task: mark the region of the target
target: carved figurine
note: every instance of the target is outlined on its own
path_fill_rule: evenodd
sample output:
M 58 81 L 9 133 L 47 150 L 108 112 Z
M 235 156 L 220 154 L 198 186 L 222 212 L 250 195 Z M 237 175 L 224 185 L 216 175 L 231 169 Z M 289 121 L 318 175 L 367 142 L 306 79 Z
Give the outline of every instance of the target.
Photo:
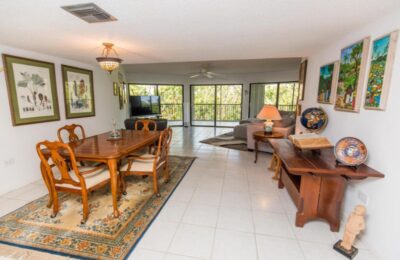
M 353 259 L 358 252 L 358 249 L 353 246 L 356 237 L 361 231 L 365 229 L 365 222 L 364 217 L 366 212 L 366 208 L 362 205 L 357 205 L 349 217 L 344 231 L 343 240 L 339 240 L 334 246 L 334 249 L 346 256 L 350 259 Z
M 361 231 L 365 229 L 365 222 L 364 217 L 366 212 L 366 208 L 365 207 L 361 205 L 357 205 L 354 209 L 350 216 L 349 216 L 347 224 L 346 223 L 343 239 L 340 245 L 345 249 L 350 251 L 354 243 L 356 237 Z

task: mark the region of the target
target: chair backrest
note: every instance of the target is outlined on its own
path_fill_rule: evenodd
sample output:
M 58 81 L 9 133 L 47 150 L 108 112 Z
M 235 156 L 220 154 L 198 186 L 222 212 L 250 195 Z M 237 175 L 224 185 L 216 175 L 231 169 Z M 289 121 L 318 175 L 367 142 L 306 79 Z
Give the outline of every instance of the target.
M 155 164 L 156 168 L 160 167 L 158 166 L 166 162 L 169 152 L 169 146 L 171 142 L 172 138 L 172 130 L 170 127 L 162 131 L 161 135 L 160 135 L 158 144 L 157 151 L 155 155 Z
M 168 154 L 169 152 L 170 146 L 172 139 L 173 132 L 171 127 L 169 127 L 165 130 L 168 132 L 167 146 Z
M 135 125 L 134 129 L 137 130 L 139 130 L 150 131 L 150 130 L 149 126 L 151 125 L 153 126 L 151 130 L 156 131 L 157 131 L 157 123 L 153 120 L 145 119 L 135 120 Z
M 71 142 L 75 142 L 80 140 L 86 138 L 84 128 L 80 125 L 74 124 L 70 124 L 72 125 L 66 125 L 58 129 L 57 134 L 59 141 L 65 143 L 65 142 L 62 137 L 63 130 L 68 132 L 68 141 Z M 79 138 L 78 134 L 77 136 L 76 129 L 79 128 L 81 133 L 81 138 Z
M 75 156 L 72 150 L 69 145 L 61 142 L 56 142 L 44 141 L 36 144 L 36 149 L 42 163 L 46 170 L 46 173 L 53 186 L 56 184 L 70 184 L 79 187 L 86 188 L 85 182 L 77 167 Z M 56 167 L 61 176 L 55 176 L 53 168 Z M 69 171 L 67 160 L 69 164 L 73 171 Z M 76 178 L 72 178 L 70 174 L 75 174 Z

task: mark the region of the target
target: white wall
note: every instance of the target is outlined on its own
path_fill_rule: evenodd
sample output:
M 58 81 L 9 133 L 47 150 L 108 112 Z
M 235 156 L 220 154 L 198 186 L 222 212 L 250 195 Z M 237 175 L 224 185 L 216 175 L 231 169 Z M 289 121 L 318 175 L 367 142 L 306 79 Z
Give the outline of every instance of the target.
M 332 105 L 324 105 L 316 103 L 320 66 L 339 59 L 341 48 L 370 35 L 372 40 L 378 37 L 400 28 L 400 10 L 396 10 L 393 14 L 366 25 L 333 42 L 309 57 L 306 86 L 306 95 L 303 108 L 314 106 L 322 106 L 327 112 L 329 116 L 329 124 L 322 134 L 326 136 L 334 143 L 344 136 L 355 136 L 364 141 L 369 151 L 369 157 L 367 164 L 380 171 L 386 175 L 384 179 L 376 179 L 372 178 L 363 181 L 353 182 L 348 186 L 345 203 L 344 211 L 346 218 L 353 207 L 361 202 L 358 198 L 358 191 L 363 192 L 368 196 L 367 209 L 367 220 L 366 229 L 361 238 L 375 253 L 381 259 L 400 260 L 399 238 L 400 234 L 400 206 L 399 202 L 400 194 L 399 186 L 400 182 L 399 152 L 400 142 L 398 138 L 400 131 L 399 115 L 400 111 L 400 46 L 397 46 L 397 51 L 388 102 L 386 111 L 374 111 L 361 109 L 360 113 L 352 113 L 335 111 Z M 364 85 L 363 98 L 365 93 Z
M 57 129 L 66 124 L 77 123 L 83 125 L 88 136 L 99 133 L 111 130 L 112 126 L 112 119 L 114 118 L 121 122 L 121 114 L 119 111 L 118 98 L 113 96 L 112 79 L 108 73 L 95 66 L 60 58 L 0 45 L 0 53 L 4 53 L 24 57 L 51 62 L 55 64 L 58 98 L 60 113 L 60 121 L 18 126 L 12 126 L 11 115 L 9 107 L 7 88 L 4 72 L 0 72 L 0 183 L 0 194 L 2 194 L 37 180 L 41 179 L 39 167 L 39 159 L 35 149 L 36 144 L 40 141 L 45 140 L 57 140 Z M 65 120 L 65 114 L 63 88 L 61 72 L 61 64 L 70 65 L 92 70 L 94 77 L 94 88 L 96 116 L 84 118 Z
M 187 108 L 190 101 L 190 84 L 243 84 L 242 118 L 248 118 L 249 94 L 249 87 L 250 83 L 264 83 L 273 82 L 298 81 L 298 69 L 293 70 L 259 73 L 233 74 L 225 74 L 224 78 L 204 79 L 191 79 L 187 76 L 182 76 L 166 74 L 131 73 L 126 74 L 128 82 L 133 83 L 156 84 L 180 84 L 184 85 L 184 100 L 185 106 L 184 117 L 184 121 L 190 124 L 190 112 Z

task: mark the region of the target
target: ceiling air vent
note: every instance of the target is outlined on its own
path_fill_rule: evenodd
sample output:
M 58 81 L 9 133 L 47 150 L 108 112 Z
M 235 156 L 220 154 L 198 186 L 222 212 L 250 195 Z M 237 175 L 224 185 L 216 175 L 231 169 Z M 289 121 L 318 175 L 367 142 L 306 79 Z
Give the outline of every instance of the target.
M 116 21 L 117 19 L 105 11 L 95 4 L 93 3 L 85 3 L 87 4 L 82 4 L 66 6 L 62 6 L 61 8 L 72 14 L 85 21 L 89 23 L 108 22 L 112 21 Z

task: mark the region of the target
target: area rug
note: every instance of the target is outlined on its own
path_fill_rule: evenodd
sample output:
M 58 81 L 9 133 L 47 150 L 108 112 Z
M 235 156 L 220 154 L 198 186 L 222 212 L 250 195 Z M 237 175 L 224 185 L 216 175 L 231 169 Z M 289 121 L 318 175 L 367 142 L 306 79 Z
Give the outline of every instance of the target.
M 224 134 L 207 139 L 201 141 L 199 142 L 203 143 L 220 147 L 237 150 L 243 151 L 247 151 L 247 142 L 244 140 L 239 139 L 235 139 L 233 135 L 233 132 L 229 132 Z
M 93 259 L 124 259 L 134 247 L 173 192 L 190 167 L 195 158 L 191 157 L 170 156 L 170 180 L 166 185 L 160 177 L 160 189 L 161 197 L 156 197 L 153 193 L 151 178 L 145 178 L 133 176 L 127 179 L 127 195 L 121 197 L 118 205 L 121 215 L 118 219 L 112 217 L 112 203 L 111 194 L 108 186 L 94 192 L 89 196 L 90 214 L 86 224 L 79 224 L 82 217 L 82 206 L 80 196 L 64 193 L 60 194 L 60 210 L 56 218 L 51 218 L 51 209 L 46 207 L 48 196 L 44 196 L 0 218 L 0 243 L 74 257 Z

